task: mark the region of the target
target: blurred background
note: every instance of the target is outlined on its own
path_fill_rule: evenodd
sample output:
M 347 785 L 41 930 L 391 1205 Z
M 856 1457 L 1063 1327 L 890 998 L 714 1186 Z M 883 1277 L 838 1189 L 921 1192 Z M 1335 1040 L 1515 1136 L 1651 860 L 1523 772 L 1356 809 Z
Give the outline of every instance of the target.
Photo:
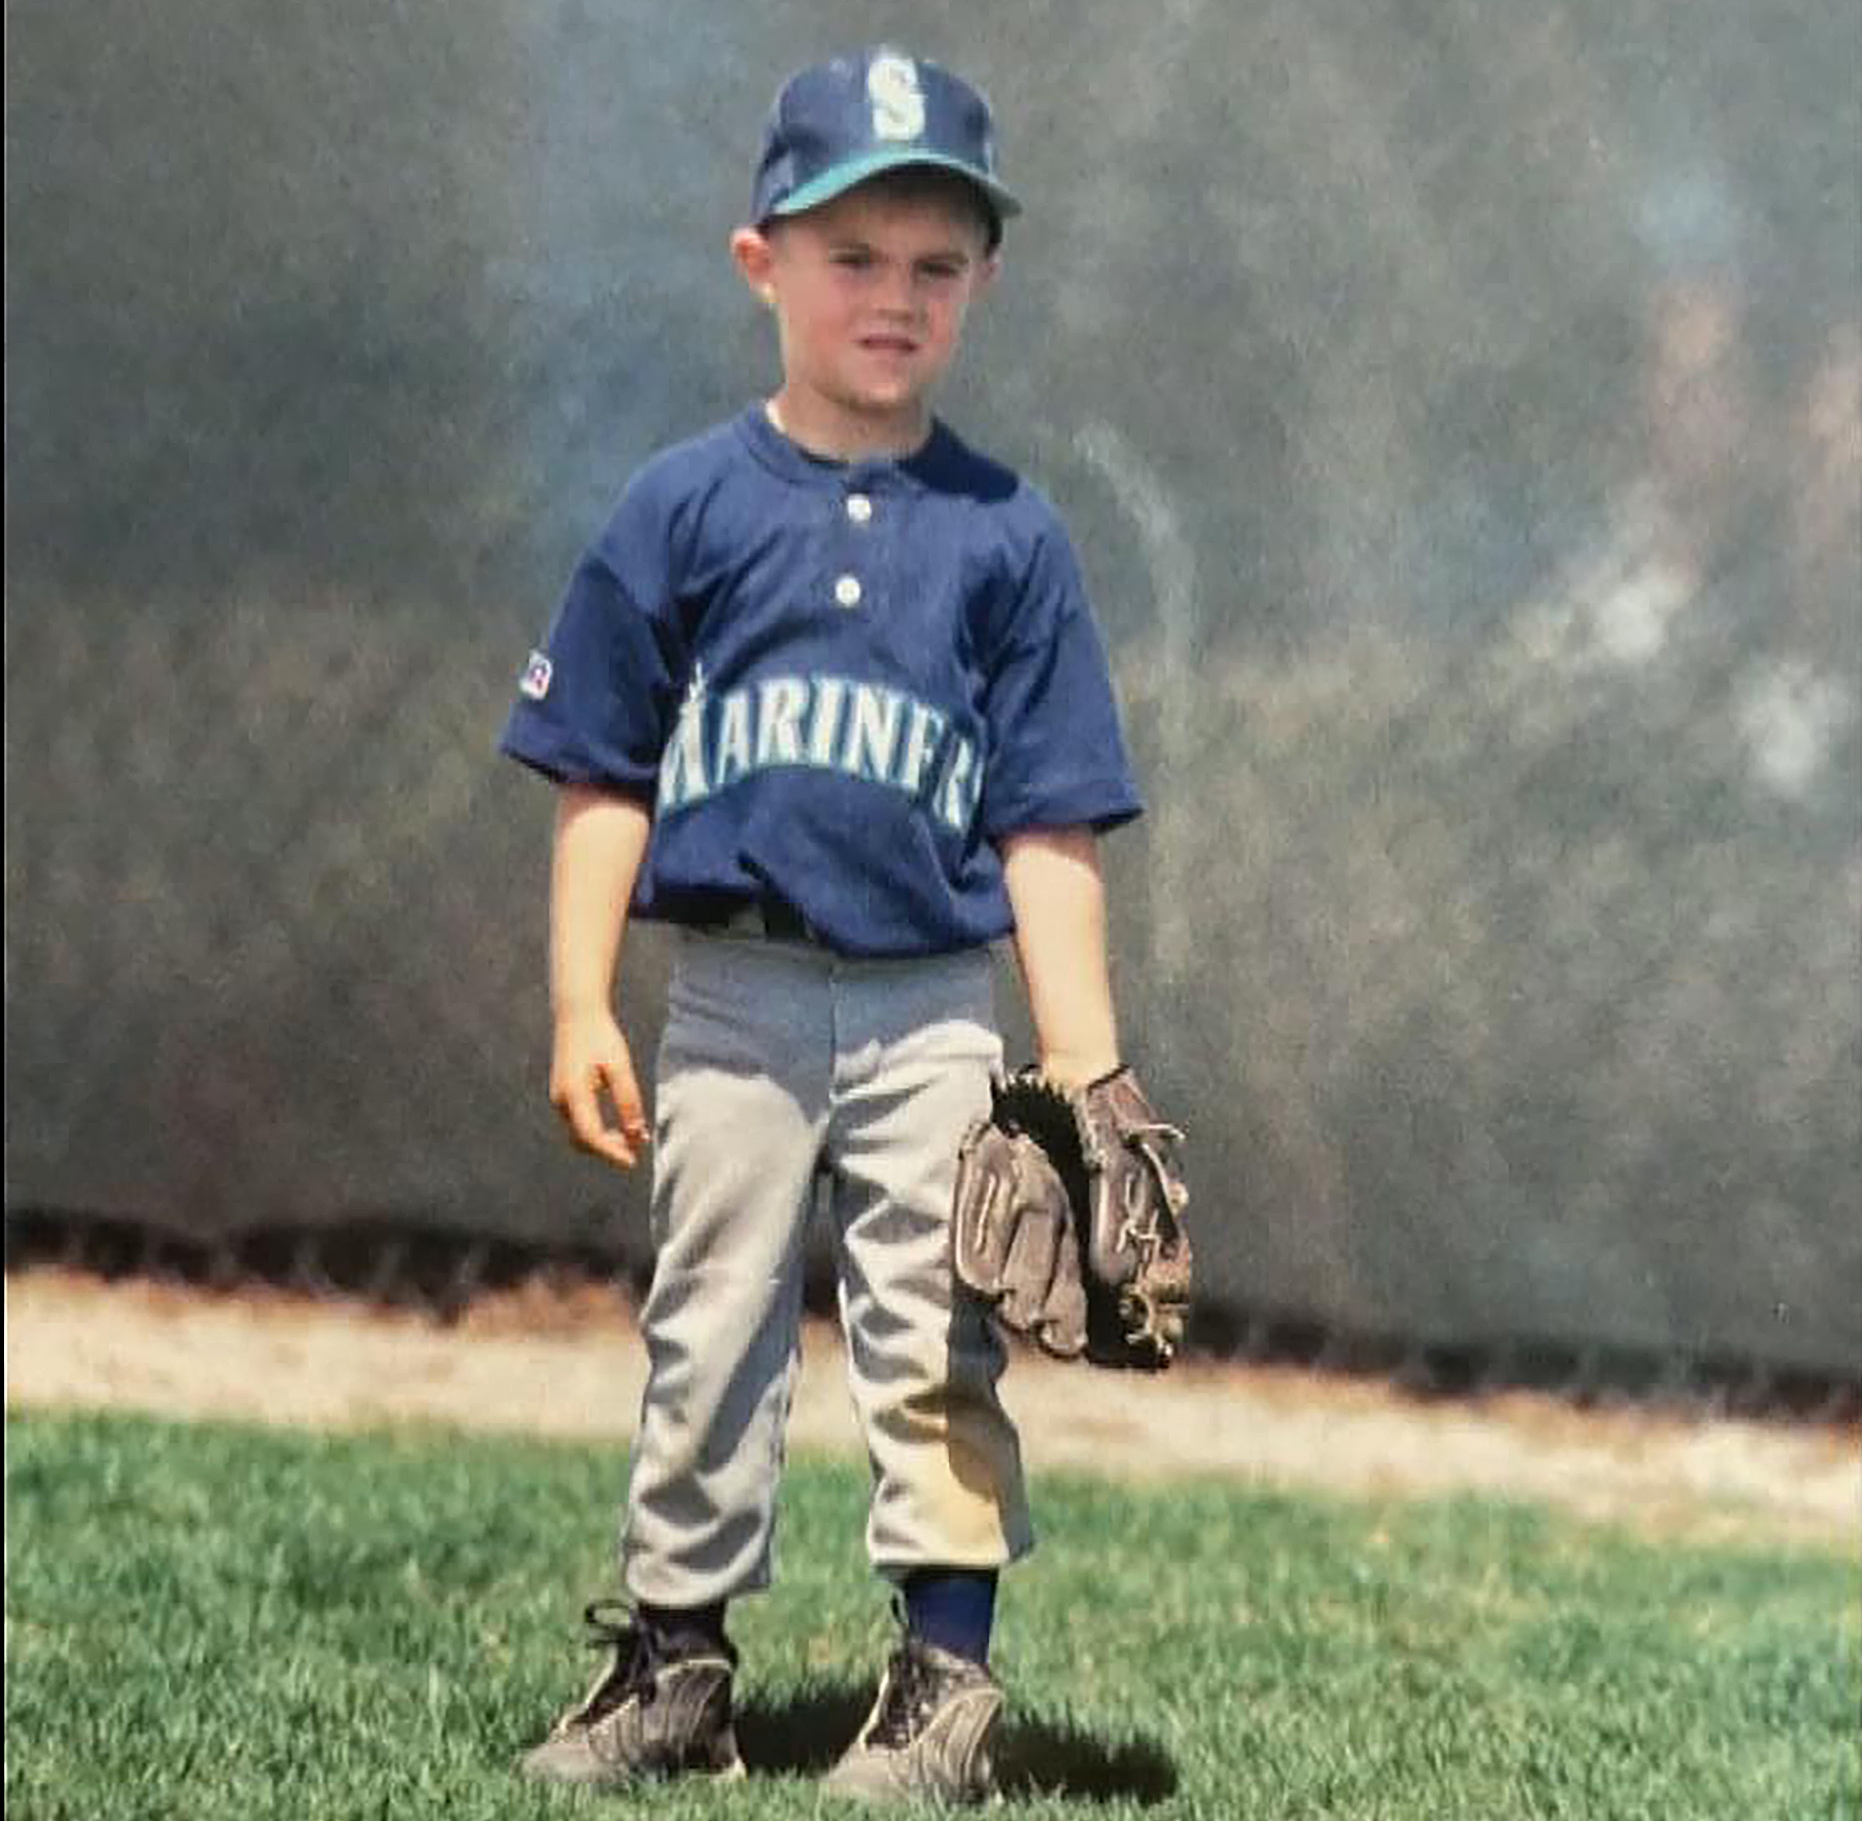
M 341 1232 L 389 1274 L 425 1236 L 456 1249 L 454 1289 L 505 1244 L 645 1269 L 643 1188 L 567 1151 L 544 1098 L 547 788 L 493 754 L 516 676 L 580 550 L 645 455 L 738 409 L 774 382 L 769 326 L 726 262 L 770 98 L 789 69 L 879 39 L 952 63 L 993 94 L 1007 175 L 1027 205 L 944 404 L 959 429 L 1035 477 L 1075 528 L 1151 809 L 1109 844 L 1122 1022 L 1155 1099 L 1187 1124 L 1206 1346 L 1298 1332 L 1518 1359 L 1726 1362 L 1855 1382 L 1862 1363 L 1862 24 L 1849 0 L 1435 0 L 988 6 L 629 0 L 18 1 L 8 7 L 6 72 L 5 1171 L 8 1258 L 95 1222 L 237 1265 L 270 1235 Z M 658 1036 L 665 947 L 644 929 L 630 940 L 624 1014 L 643 1060 Z M 1026 1029 L 1006 967 L 1002 1008 L 1016 1048 Z

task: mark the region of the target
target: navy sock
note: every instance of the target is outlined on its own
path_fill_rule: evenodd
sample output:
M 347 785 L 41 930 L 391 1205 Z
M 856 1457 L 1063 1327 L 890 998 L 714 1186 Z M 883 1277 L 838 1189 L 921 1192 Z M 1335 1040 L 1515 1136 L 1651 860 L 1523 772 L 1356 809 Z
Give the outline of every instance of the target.
M 910 1572 L 903 1584 L 907 1626 L 913 1634 L 945 1650 L 980 1664 L 987 1664 L 998 1577 L 991 1569 L 925 1568 Z
M 638 1617 L 648 1630 L 663 1655 L 674 1658 L 725 1653 L 728 1649 L 724 1627 L 726 1604 L 721 1601 L 697 1608 L 669 1608 L 642 1602 L 637 1607 Z

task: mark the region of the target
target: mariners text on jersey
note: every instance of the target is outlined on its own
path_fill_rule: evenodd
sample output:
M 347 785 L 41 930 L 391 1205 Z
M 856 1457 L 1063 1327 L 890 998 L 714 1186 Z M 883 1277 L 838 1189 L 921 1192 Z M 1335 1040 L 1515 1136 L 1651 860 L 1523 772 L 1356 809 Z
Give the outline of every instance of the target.
M 1112 826 L 1139 813 L 1104 656 L 1063 525 L 1040 494 L 940 426 L 914 456 L 838 463 L 815 459 L 779 433 L 759 407 L 646 463 L 576 570 L 544 646 L 530 654 L 503 737 L 504 751 L 558 781 L 590 784 L 648 800 L 655 816 L 632 907 L 637 916 L 703 922 L 731 903 L 774 896 L 796 908 L 829 945 L 855 956 L 934 954 L 993 940 L 1013 927 L 997 843 L 1023 827 Z
M 890 787 L 924 803 L 950 830 L 962 834 L 974 814 L 981 783 L 975 744 L 950 730 L 946 713 L 896 688 L 838 676 L 772 676 L 712 699 L 700 672 L 682 707 L 659 770 L 656 807 L 661 816 L 674 815 L 749 774 L 774 766 L 804 766 L 833 770 Z

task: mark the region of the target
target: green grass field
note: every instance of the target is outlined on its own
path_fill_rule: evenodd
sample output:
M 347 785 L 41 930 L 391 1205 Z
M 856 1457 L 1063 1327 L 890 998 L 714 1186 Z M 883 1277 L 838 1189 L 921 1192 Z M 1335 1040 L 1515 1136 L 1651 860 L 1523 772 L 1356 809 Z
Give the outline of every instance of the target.
M 424 1433 L 336 1438 L 115 1418 L 10 1417 L 7 1461 L 6 1800 L 19 1821 L 261 1821 L 261 1817 L 499 1821 L 608 1809 L 673 1818 L 846 1814 L 812 1783 L 863 1715 L 891 1625 L 862 1557 L 863 1479 L 850 1465 L 800 1460 L 787 1480 L 776 1589 L 738 1608 L 740 1737 L 753 1777 L 729 1790 L 677 1786 L 603 1798 L 529 1787 L 510 1774 L 512 1757 L 587 1679 L 576 1619 L 582 1599 L 606 1588 L 621 1457 L 589 1448 Z M 1487 1821 L 1852 1821 L 1858 1813 L 1859 1579 L 1846 1554 L 1655 1543 L 1508 1505 L 1352 1503 L 1199 1482 L 1152 1489 L 1057 1478 L 1036 1485 L 1042 1547 L 1005 1584 L 996 1666 L 1010 1694 L 1002 1816 L 1361 1818 Z

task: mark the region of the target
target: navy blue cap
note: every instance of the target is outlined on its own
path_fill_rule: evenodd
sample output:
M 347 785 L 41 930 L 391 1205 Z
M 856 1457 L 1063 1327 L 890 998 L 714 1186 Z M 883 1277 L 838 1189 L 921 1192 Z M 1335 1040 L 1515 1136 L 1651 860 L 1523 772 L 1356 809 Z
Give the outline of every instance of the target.
M 772 109 L 755 181 L 751 219 L 758 224 L 816 207 L 880 172 L 908 166 L 933 167 L 957 172 L 977 186 L 999 221 L 1020 212 L 1020 204 L 996 176 L 992 121 L 987 101 L 977 90 L 937 64 L 878 46 L 802 71 L 786 82 Z

